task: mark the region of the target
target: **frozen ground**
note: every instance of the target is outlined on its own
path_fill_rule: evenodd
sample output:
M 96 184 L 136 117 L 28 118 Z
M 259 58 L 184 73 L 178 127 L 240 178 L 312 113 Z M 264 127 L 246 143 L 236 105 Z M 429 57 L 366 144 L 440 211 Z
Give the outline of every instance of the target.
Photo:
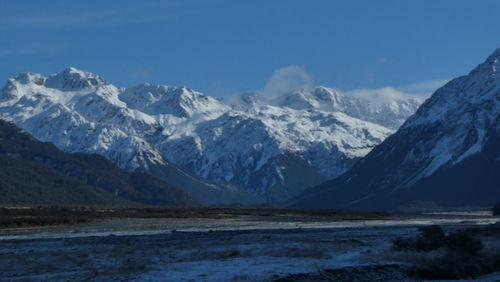
M 391 239 L 397 236 L 415 236 L 418 226 L 438 223 L 448 230 L 471 225 L 483 225 L 495 223 L 500 219 L 483 214 L 468 215 L 439 215 L 366 221 L 337 221 L 302 219 L 281 220 L 244 217 L 232 219 L 122 219 L 77 225 L 45 228 L 8 230 L 0 231 L 0 277 L 4 280 L 62 280 L 67 281 L 84 280 L 111 281 L 131 280 L 146 281 L 150 280 L 173 281 L 271 281 L 296 273 L 311 273 L 325 270 L 340 269 L 335 275 L 366 275 L 362 276 L 349 276 L 353 281 L 357 277 L 367 279 L 366 272 L 376 275 L 368 279 L 384 281 L 411 279 L 404 274 L 404 265 L 391 253 L 390 246 Z M 490 276 L 487 280 L 494 280 L 496 276 Z

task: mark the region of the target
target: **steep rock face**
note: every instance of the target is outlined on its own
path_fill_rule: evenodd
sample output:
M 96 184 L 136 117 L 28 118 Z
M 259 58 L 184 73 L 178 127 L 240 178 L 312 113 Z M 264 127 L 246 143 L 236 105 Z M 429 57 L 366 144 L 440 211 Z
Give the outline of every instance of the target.
M 39 74 L 27 73 L 9 80 L 0 94 L 0 113 L 41 140 L 53 142 L 57 147 L 69 152 L 95 153 L 104 156 L 123 168 L 153 172 L 175 186 L 183 188 L 204 204 L 261 203 L 263 197 L 272 202 L 283 201 L 298 194 L 304 189 L 330 177 L 338 176 L 388 136 L 417 106 L 420 101 L 413 99 L 392 100 L 375 104 L 369 101 L 340 94 L 331 89 L 319 87 L 287 94 L 266 102 L 259 94 L 248 94 L 230 99 L 215 99 L 185 87 L 174 87 L 145 84 L 125 89 L 114 86 L 99 76 L 69 67 L 63 72 L 45 77 Z M 307 172 L 305 178 L 294 182 L 289 170 L 298 171 L 298 167 Z
M 351 169 L 340 177 L 312 189 L 293 201 L 293 205 L 304 207 L 334 207 L 388 209 L 393 209 L 413 201 L 425 201 L 447 206 L 493 205 L 500 197 L 500 77 L 498 71 L 500 67 L 500 49 L 498 49 L 482 64 L 465 76 L 454 79 L 438 90 L 403 124 L 399 130 L 374 149 Z

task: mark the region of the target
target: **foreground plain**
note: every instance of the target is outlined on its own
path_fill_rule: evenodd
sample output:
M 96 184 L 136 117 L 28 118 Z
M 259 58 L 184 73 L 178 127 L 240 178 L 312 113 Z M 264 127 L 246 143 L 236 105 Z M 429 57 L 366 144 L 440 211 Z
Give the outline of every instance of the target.
M 338 211 L 322 212 L 305 212 L 301 214 L 293 210 L 213 208 L 209 209 L 169 209 L 169 215 L 162 209 L 127 209 L 121 210 L 121 216 L 110 217 L 111 209 L 91 210 L 107 215 L 75 223 L 0 229 L 0 276 L 5 280 L 80 280 L 115 281 L 120 280 L 205 281 L 320 281 L 325 278 L 347 281 L 388 281 L 415 280 L 407 274 L 410 261 L 408 253 L 394 251 L 391 247 L 393 238 L 414 236 L 420 226 L 439 223 L 448 232 L 467 227 L 492 228 L 499 218 L 483 213 L 416 215 L 360 214 L 356 216 Z M 499 242 L 489 239 L 484 242 L 490 248 L 494 248 Z M 22 211 L 26 214 L 30 209 L 16 207 L 17 212 Z

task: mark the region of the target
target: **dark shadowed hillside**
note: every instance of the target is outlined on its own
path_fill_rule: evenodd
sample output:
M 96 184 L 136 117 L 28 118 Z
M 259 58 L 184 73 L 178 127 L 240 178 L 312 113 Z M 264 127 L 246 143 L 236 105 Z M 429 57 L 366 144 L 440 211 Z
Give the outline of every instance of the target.
M 500 68 L 500 49 L 497 49 L 485 62 L 477 67 L 467 75 L 454 79 L 435 92 L 399 130 L 374 149 L 351 169 L 341 176 L 309 190 L 292 202 L 291 206 L 309 208 L 392 209 L 402 208 L 416 201 L 433 203 L 434 205 L 451 207 L 464 206 L 478 206 L 491 207 L 500 197 L 500 76 L 498 72 Z
M 128 204 L 134 202 L 159 205 L 191 205 L 196 203 L 182 191 L 148 174 L 140 172 L 129 172 L 119 168 L 104 158 L 97 155 L 63 153 L 51 144 L 38 141 L 31 136 L 14 125 L 0 119 L 0 203 L 7 204 Z

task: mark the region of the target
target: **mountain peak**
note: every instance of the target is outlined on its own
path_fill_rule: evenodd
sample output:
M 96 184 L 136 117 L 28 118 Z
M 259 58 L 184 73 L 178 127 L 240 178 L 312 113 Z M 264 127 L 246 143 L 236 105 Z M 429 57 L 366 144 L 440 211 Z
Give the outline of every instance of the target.
M 216 99 L 191 89 L 185 86 L 177 87 L 151 84 L 145 83 L 130 88 L 126 88 L 120 95 L 120 99 L 127 104 L 128 107 L 144 112 L 151 115 L 166 114 L 171 114 L 175 116 L 185 118 L 197 113 L 214 113 L 227 110 L 225 105 Z
M 492 58 L 496 58 L 496 59 L 500 58 L 500 47 L 496 49 L 489 57 L 489 59 Z
M 83 77 L 93 77 L 97 76 L 96 74 L 83 70 L 76 68 L 72 66 L 70 66 L 66 68 L 61 72 L 59 73 L 70 74 L 77 74 Z
M 497 72 L 500 67 L 500 47 L 493 52 L 493 53 L 487 60 L 491 65 L 491 71 L 494 75 Z
M 495 78 L 495 76 L 498 80 L 497 72 L 500 68 L 500 48 L 498 48 L 481 64 L 479 65 L 470 72 L 469 76 L 477 76 L 490 81 L 490 82 L 494 81 L 490 78 Z
M 20 83 L 25 84 L 34 83 L 40 85 L 44 83 L 45 79 L 41 74 L 30 72 L 27 72 L 19 74 L 13 79 L 16 81 Z
M 326 86 L 319 85 L 314 87 L 311 89 L 315 92 L 321 92 L 332 93 L 336 93 L 336 91 L 334 89 L 326 87 Z
M 108 83 L 101 77 L 92 73 L 77 69 L 73 67 L 68 67 L 64 71 L 49 76 L 46 81 L 45 85 L 50 88 L 57 88 L 67 90 L 76 90 L 94 87 L 100 86 Z

